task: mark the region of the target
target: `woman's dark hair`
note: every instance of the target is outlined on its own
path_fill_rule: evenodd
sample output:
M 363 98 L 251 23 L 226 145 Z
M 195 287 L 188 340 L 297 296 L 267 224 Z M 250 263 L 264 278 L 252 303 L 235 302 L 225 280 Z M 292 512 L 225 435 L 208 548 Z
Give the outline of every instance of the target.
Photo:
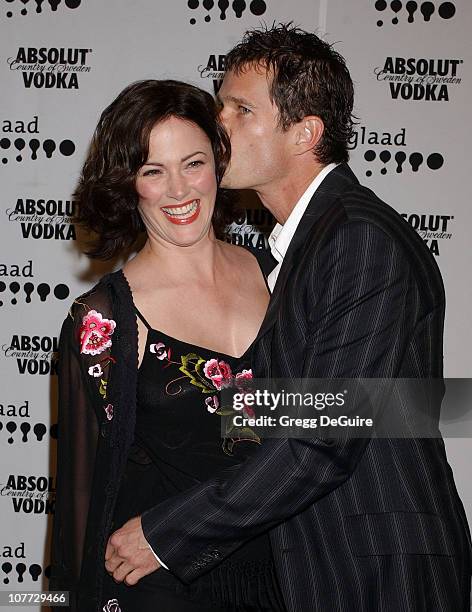
M 132 246 L 144 228 L 138 209 L 138 196 L 135 185 L 137 173 L 148 158 L 149 139 L 152 128 L 158 123 L 172 117 L 191 122 L 201 128 L 210 140 L 215 160 L 216 176 L 219 185 L 231 155 L 229 138 L 217 119 L 217 109 L 211 94 L 189 84 L 171 80 L 144 80 L 132 84 L 125 88 L 103 112 L 96 128 L 75 194 L 78 206 L 77 221 L 97 236 L 89 245 L 87 256 L 102 259 L 109 259 Z M 219 189 L 212 221 L 216 236 L 222 236 L 225 227 L 232 219 L 232 201 L 227 193 Z
M 354 123 L 352 114 L 354 92 L 352 80 L 343 57 L 339 54 L 327 43 L 314 34 L 302 30 L 289 24 L 275 25 L 269 29 L 265 28 L 247 31 L 241 42 L 232 49 L 226 57 L 225 68 L 238 74 L 249 67 L 262 68 L 272 73 L 272 78 L 269 84 L 269 94 L 279 113 L 279 125 L 284 130 L 308 115 L 317 115 L 323 120 L 325 129 L 322 138 L 313 151 L 319 161 L 324 164 L 349 160 L 348 144 L 353 132 Z

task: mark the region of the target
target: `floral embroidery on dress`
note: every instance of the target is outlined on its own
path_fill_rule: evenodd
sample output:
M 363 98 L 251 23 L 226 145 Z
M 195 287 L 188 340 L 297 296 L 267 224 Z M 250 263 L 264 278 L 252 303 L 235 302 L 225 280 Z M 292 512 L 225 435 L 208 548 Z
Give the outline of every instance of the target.
M 108 420 L 111 420 L 113 417 L 113 406 L 112 404 L 108 404 L 108 405 L 104 407 L 105 412 Z
M 150 352 L 156 355 L 156 356 L 159 360 L 163 360 L 167 358 L 168 356 L 168 352 L 165 347 L 165 344 L 161 342 L 157 343 L 155 343 L 150 345 Z M 170 354 L 169 357 L 170 359 Z
M 216 389 L 220 390 L 225 387 L 229 386 L 233 377 L 232 374 L 231 367 L 226 362 L 215 359 L 211 359 L 206 362 L 203 369 L 205 376 L 211 380 Z
M 102 314 L 94 310 L 90 310 L 83 318 L 80 330 L 80 352 L 84 354 L 97 355 L 104 351 L 112 345 L 111 336 L 115 329 L 116 325 L 115 320 L 103 318 Z
M 242 372 L 236 374 L 235 379 L 236 377 L 236 381 L 249 380 L 253 378 L 252 371 L 251 369 L 247 370 L 248 369 L 243 369 Z
M 102 399 L 106 399 L 107 393 L 107 381 L 103 379 L 101 379 L 100 382 L 99 390 L 99 394 L 104 398 Z
M 187 379 L 192 385 L 200 389 L 202 393 L 212 395 L 204 399 L 204 405 L 209 413 L 218 415 L 224 419 L 224 429 L 226 436 L 223 441 L 222 448 L 225 453 L 231 455 L 235 443 L 242 441 L 250 441 L 260 443 L 260 439 L 253 429 L 247 426 L 238 427 L 233 424 L 232 417 L 238 413 L 232 406 L 222 406 L 218 393 L 214 393 L 233 386 L 242 392 L 253 378 L 252 369 L 244 369 L 240 372 L 233 374 L 231 366 L 225 361 L 214 358 L 207 360 L 195 353 L 190 353 L 180 356 L 180 361 L 171 361 L 171 349 L 163 342 L 150 344 L 149 351 L 162 361 L 163 369 L 176 365 L 183 375 L 172 380 L 166 385 L 166 394 L 171 395 L 179 395 L 182 391 L 182 386 L 179 381 Z M 255 413 L 252 407 L 245 405 L 242 410 L 243 415 L 248 418 L 255 418 Z
M 206 398 L 205 403 L 207 407 L 208 412 L 213 413 L 217 411 L 219 407 L 219 400 L 217 395 L 214 395 L 214 396 Z
M 114 599 L 110 599 L 102 608 L 103 612 L 121 612 L 121 609 L 119 605 L 118 601 L 115 597 Z
M 103 375 L 103 371 L 101 365 L 99 364 L 95 364 L 97 365 L 90 366 L 88 369 L 88 374 L 94 377 L 99 377 Z

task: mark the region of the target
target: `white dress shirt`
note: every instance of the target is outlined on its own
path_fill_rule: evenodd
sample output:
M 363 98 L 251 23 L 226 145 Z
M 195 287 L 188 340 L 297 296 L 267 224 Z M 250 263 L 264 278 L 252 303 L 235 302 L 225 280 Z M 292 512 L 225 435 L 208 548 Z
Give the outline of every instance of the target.
M 268 239 L 272 254 L 278 262 L 277 266 L 272 271 L 269 275 L 267 280 L 269 287 L 272 292 L 276 282 L 280 269 L 283 260 L 299 223 L 313 195 L 320 184 L 330 171 L 339 164 L 331 163 L 324 167 L 321 171 L 310 184 L 297 203 L 283 226 L 277 222 Z M 168 570 L 169 569 L 156 554 L 149 544 L 150 549 L 162 567 Z
M 268 239 L 269 244 L 272 254 L 278 263 L 269 275 L 267 280 L 270 291 L 272 292 L 276 283 L 282 263 L 299 223 L 314 193 L 329 172 L 337 166 L 337 163 L 330 163 L 323 168 L 310 184 L 293 209 L 286 221 L 284 225 L 277 223 L 273 229 Z
M 162 561 L 156 554 L 148 542 L 149 547 L 151 551 L 152 552 L 159 563 L 164 569 L 169 570 L 168 566 L 162 562 Z

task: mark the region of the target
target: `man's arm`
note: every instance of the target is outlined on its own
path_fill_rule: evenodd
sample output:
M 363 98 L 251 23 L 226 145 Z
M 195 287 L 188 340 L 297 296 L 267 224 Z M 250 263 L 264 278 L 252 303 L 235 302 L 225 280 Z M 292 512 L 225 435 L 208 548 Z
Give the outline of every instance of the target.
M 142 514 L 142 524 L 145 537 L 154 549 L 165 558 L 172 572 L 184 581 L 190 581 L 219 562 L 246 541 L 300 512 L 345 482 L 354 470 L 368 443 L 366 439 L 345 439 L 327 440 L 313 438 L 309 439 L 266 439 L 253 456 L 241 465 L 223 471 L 213 478 L 153 507 Z M 362 221 L 341 226 L 312 262 L 306 289 L 309 325 L 302 376 L 309 378 L 350 378 L 393 377 L 397 375 L 408 338 L 406 323 L 403 319 L 410 280 L 409 266 L 402 252 L 392 239 L 373 225 Z
M 169 570 L 168 566 L 162 562 L 162 561 L 154 551 L 151 546 L 150 544 L 149 547 L 154 556 L 160 565 L 162 567 L 167 570 Z

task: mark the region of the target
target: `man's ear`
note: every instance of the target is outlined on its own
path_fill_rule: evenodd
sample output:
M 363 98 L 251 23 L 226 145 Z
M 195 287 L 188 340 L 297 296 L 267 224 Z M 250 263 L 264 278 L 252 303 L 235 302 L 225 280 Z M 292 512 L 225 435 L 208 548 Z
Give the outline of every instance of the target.
M 324 124 L 321 118 L 315 115 L 303 117 L 305 118 L 297 124 L 296 131 L 296 144 L 300 154 L 313 149 L 321 139 L 324 131 Z

